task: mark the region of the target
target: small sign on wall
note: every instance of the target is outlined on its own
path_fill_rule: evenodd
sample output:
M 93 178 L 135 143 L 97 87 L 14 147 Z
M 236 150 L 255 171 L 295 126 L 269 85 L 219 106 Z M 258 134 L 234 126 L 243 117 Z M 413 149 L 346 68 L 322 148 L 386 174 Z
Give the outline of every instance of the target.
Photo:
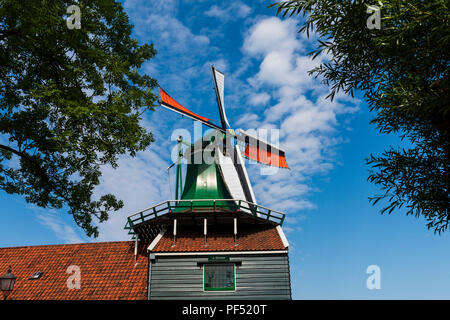
M 208 262 L 226 262 L 230 261 L 230 257 L 229 256 L 221 255 L 219 256 L 215 255 L 213 256 L 208 256 Z

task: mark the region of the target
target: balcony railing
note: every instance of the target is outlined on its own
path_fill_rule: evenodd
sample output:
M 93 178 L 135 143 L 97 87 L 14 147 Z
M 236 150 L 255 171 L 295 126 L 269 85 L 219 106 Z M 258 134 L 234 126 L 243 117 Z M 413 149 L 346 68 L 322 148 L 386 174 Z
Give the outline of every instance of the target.
M 285 214 L 281 212 L 243 200 L 233 199 L 194 199 L 192 200 L 168 200 L 151 207 L 138 212 L 128 217 L 128 219 L 124 229 L 129 230 L 128 234 L 133 235 L 135 234 L 133 228 L 134 226 L 156 218 L 160 216 L 172 213 L 193 212 L 225 212 L 242 212 L 264 220 L 270 221 L 282 225 L 285 218 Z

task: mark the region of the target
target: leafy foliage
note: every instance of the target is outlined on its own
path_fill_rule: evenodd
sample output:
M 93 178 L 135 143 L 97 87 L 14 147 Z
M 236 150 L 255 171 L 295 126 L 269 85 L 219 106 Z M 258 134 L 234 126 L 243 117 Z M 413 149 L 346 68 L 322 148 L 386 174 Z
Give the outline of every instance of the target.
M 124 154 L 135 156 L 136 152 L 143 150 L 153 141 L 152 134 L 139 124 L 142 112 L 153 109 L 156 98 L 151 91 L 157 84 L 155 80 L 138 72 L 143 63 L 157 54 L 152 45 L 139 45 L 137 40 L 131 37 L 132 27 L 120 3 L 109 0 L 87 0 L 78 2 L 81 12 L 81 29 L 69 29 L 66 23 L 67 15 L 66 10 L 74 1 L 52 0 L 19 1 L 11 0 L 0 0 L 0 188 L 11 194 L 21 194 L 29 202 L 45 208 L 67 208 L 77 224 L 83 228 L 88 236 L 98 236 L 98 228 L 94 225 L 93 216 L 100 222 L 107 220 L 110 212 L 121 208 L 124 203 L 111 194 L 104 195 L 93 201 L 93 193 L 101 175 L 100 166 L 107 164 L 117 168 L 118 156 Z
M 374 204 L 383 199 L 389 203 L 381 212 L 390 212 L 403 206 L 407 207 L 407 214 L 425 217 L 428 222 L 427 226 L 440 233 L 448 228 L 450 217 L 449 209 L 450 111 L 450 3 L 445 0 L 423 0 L 350 1 L 328 0 L 300 0 L 279 2 L 270 5 L 277 8 L 277 13 L 286 16 L 301 14 L 303 18 L 300 32 L 316 32 L 320 36 L 316 48 L 311 54 L 314 58 L 322 52 L 330 54 L 330 60 L 311 70 L 311 74 L 323 78 L 325 83 L 331 86 L 330 99 L 339 91 L 351 94 L 356 90 L 362 91 L 371 111 L 376 112 L 376 116 L 372 121 L 382 133 L 399 133 L 404 140 L 412 145 L 409 149 L 396 149 L 392 147 L 379 156 L 372 155 L 367 162 L 371 167 L 369 181 L 381 186 L 383 193 L 370 198 Z M 376 4 L 381 10 L 381 29 L 370 29 L 365 25 L 369 15 L 366 8 Z

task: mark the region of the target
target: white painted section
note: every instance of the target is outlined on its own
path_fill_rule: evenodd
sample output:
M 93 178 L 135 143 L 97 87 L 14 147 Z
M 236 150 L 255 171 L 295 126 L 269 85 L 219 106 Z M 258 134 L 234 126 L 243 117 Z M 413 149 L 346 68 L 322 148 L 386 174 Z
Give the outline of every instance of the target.
M 207 220 L 205 217 L 204 222 L 204 234 L 206 237 L 207 233 Z
M 234 218 L 234 235 L 237 235 L 237 218 Z
M 176 236 L 177 232 L 177 219 L 174 219 L 173 230 L 173 235 Z
M 162 229 L 160 232 L 150 244 L 148 248 L 147 249 L 148 251 L 152 251 L 164 235 L 166 231 L 166 229 Z
M 213 70 L 216 82 L 216 85 L 219 96 L 220 102 L 224 107 L 224 89 L 225 75 L 221 72 L 214 68 Z
M 240 141 L 245 141 L 245 136 L 247 136 L 251 138 L 250 141 L 254 143 L 256 143 L 256 141 L 258 141 L 263 144 L 265 144 L 271 147 L 272 149 L 282 151 L 280 152 L 285 152 L 284 149 L 280 148 L 280 147 L 268 142 L 253 135 L 248 133 L 245 131 L 241 129 L 238 134 L 237 137 Z
M 138 246 L 139 237 L 136 233 L 135 242 L 135 256 L 137 256 Z
M 184 152 L 183 158 L 190 160 L 192 156 L 194 157 L 194 161 L 197 159 L 201 160 L 203 156 L 203 148 L 202 146 L 204 141 L 210 141 L 214 135 L 216 139 L 221 136 L 221 132 L 215 129 L 213 130 L 208 130 L 202 138 L 198 139 L 194 142 L 194 145 L 193 152 L 191 147 L 188 147 Z M 198 156 L 197 153 L 201 153 Z
M 284 246 L 287 248 L 289 247 L 289 243 L 280 225 L 279 224 L 276 228 Z
M 288 250 L 275 250 L 271 251 L 223 251 L 201 252 L 168 252 L 162 253 L 154 252 L 155 256 L 182 256 L 203 255 L 216 255 L 223 254 L 227 255 L 254 254 L 273 254 L 288 253 Z
M 221 72 L 211 66 L 212 71 L 214 75 L 213 77 L 215 86 L 216 89 L 219 97 L 220 103 L 219 108 L 222 108 L 222 112 L 224 120 L 228 127 L 231 127 L 227 119 L 225 111 L 224 98 L 224 89 L 225 75 Z
M 233 199 L 240 199 L 244 200 L 246 199 L 244 191 L 242 186 L 237 172 L 232 159 L 228 156 L 223 155 L 222 151 L 218 148 L 216 148 L 216 153 L 218 156 L 218 162 L 220 171 L 223 179 L 228 190 L 230 194 Z M 236 200 L 236 205 L 238 202 Z
M 236 155 L 237 159 L 236 160 L 238 164 L 242 164 L 241 165 L 248 188 L 250 192 L 251 199 L 250 202 L 257 204 L 256 200 L 252 187 L 251 183 L 248 176 L 244 161 L 243 160 L 239 146 L 236 144 L 235 148 L 236 150 Z

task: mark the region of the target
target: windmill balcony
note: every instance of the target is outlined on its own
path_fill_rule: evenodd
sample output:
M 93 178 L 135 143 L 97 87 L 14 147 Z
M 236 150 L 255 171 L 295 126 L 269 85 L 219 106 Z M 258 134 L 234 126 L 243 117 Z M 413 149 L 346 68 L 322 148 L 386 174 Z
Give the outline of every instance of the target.
M 281 212 L 243 200 L 237 199 L 194 199 L 190 200 L 168 200 L 151 207 L 138 212 L 128 217 L 125 227 L 129 234 L 134 237 L 138 235 L 140 239 L 151 239 L 155 237 L 163 227 L 171 225 L 175 219 L 184 225 L 191 225 L 193 226 L 202 225 L 204 218 L 208 219 L 209 223 L 216 225 L 232 224 L 235 218 L 239 219 L 239 224 L 263 224 L 282 225 L 284 221 L 285 215 Z

